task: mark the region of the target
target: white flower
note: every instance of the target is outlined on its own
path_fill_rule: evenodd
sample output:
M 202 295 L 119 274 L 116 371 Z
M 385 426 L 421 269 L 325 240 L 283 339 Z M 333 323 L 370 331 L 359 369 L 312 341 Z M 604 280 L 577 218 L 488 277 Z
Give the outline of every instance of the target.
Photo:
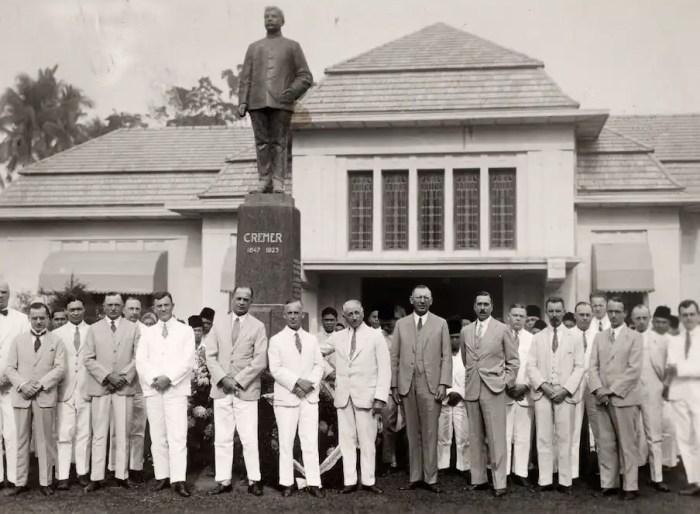
M 193 412 L 194 417 L 202 419 L 207 417 L 207 410 L 205 407 L 201 406 L 198 406 L 194 407 Z

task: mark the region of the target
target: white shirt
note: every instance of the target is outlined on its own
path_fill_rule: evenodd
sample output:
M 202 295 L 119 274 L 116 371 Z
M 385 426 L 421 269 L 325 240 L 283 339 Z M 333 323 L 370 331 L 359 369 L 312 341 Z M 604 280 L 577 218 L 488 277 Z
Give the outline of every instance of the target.
M 690 332 L 691 343 L 687 358 L 686 357 L 686 330 L 681 331 L 678 335 L 669 337 L 667 364 L 676 366 L 677 372 L 671 382 L 669 392 L 669 401 L 683 400 L 694 403 L 700 401 L 700 326 L 698 326 Z
M 422 326 L 425 326 L 426 323 L 428 318 L 428 314 L 427 312 L 423 315 L 419 315 L 415 312 L 413 313 L 414 317 L 414 322 L 417 328 L 419 320 L 422 320 Z
M 597 332 L 604 330 L 606 330 L 611 327 L 610 321 L 607 315 L 602 318 L 602 319 L 598 320 L 597 318 L 593 317 L 593 319 L 591 323 L 591 327 Z M 602 330 L 598 327 L 602 324 Z M 619 334 L 616 334 L 616 338 L 617 336 Z
M 118 329 L 121 322 L 123 318 L 121 317 L 117 317 L 117 318 L 113 320 L 111 319 L 107 316 L 106 315 L 103 319 L 103 320 L 109 327 L 111 331 L 111 325 L 113 321 L 115 326 Z
M 477 319 L 476 323 L 475 334 L 477 334 L 481 333 L 482 338 L 486 331 L 487 331 L 489 324 L 489 323 L 492 318 L 489 315 L 489 317 L 482 321 Z
M 616 328 L 614 328 L 610 327 L 612 332 L 613 334 L 614 332 L 615 342 L 618 339 L 622 330 L 625 326 L 626 325 L 622 324 Z
M 248 318 L 248 313 L 245 314 L 241 316 L 239 316 L 232 312 L 231 323 L 233 327 L 237 318 L 239 321 L 239 328 L 240 326 L 241 328 Z

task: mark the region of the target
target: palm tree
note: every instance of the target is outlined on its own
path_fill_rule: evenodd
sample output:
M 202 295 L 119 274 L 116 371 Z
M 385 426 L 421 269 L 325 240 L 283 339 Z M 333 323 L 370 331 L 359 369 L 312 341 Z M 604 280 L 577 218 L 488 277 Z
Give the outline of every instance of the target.
M 38 71 L 37 80 L 23 73 L 17 76 L 15 88 L 7 88 L 0 98 L 0 131 L 5 137 L 0 143 L 0 162 L 5 163 L 8 173 L 6 180 L 11 181 L 13 172 L 17 169 L 66 149 L 85 140 L 85 128 L 79 121 L 85 114 L 82 109 L 92 107 L 93 103 L 81 90 L 56 78 L 57 66 Z M 3 181 L 0 176 L 0 188 Z

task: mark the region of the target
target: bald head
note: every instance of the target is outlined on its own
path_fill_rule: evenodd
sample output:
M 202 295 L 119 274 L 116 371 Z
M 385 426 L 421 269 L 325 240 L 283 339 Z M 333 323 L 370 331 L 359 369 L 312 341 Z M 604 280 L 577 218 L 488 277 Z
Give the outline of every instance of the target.
M 4 310 L 8 306 L 10 294 L 9 284 L 4 278 L 0 277 L 0 309 Z
M 634 328 L 639 332 L 645 332 L 648 328 L 651 316 L 649 308 L 646 306 L 641 304 L 634 307 L 632 311 L 631 318 L 634 324 Z

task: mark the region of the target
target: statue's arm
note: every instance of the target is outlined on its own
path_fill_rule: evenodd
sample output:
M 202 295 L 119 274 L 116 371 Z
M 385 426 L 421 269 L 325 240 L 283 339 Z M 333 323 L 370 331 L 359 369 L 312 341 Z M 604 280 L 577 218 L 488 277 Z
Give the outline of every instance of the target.
M 292 91 L 295 101 L 305 93 L 309 89 L 313 82 L 313 78 L 304 54 L 299 44 L 295 42 L 293 54 L 294 58 L 295 78 L 294 80 L 288 89 Z
M 247 106 L 249 97 L 251 82 L 252 82 L 253 54 L 252 45 L 250 45 L 247 50 L 239 77 L 239 87 L 238 98 L 239 106 Z

